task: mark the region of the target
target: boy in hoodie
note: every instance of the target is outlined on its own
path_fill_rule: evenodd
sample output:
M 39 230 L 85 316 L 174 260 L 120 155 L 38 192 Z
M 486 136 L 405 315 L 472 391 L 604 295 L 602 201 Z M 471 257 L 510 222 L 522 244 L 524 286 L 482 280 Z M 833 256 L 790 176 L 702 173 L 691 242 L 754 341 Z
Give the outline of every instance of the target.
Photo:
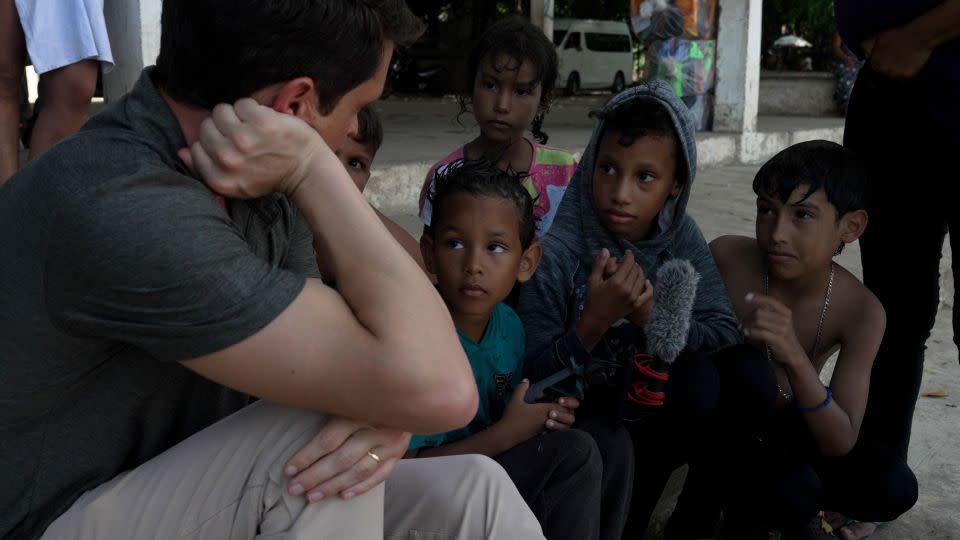
M 696 171 L 695 131 L 686 108 L 667 84 L 655 81 L 621 92 L 596 117 L 600 119 L 548 234 L 543 238 L 544 254 L 538 273 L 521 289 L 519 311 L 526 330 L 526 375 L 536 382 L 574 364 L 589 365 L 595 357 L 621 358 L 626 346 L 643 348 L 641 331 L 650 320 L 658 270 L 667 259 L 687 259 L 700 275 L 685 352 L 671 365 L 664 404 L 645 422 L 625 425 L 631 437 L 624 440 L 624 426 L 619 425 L 615 406 L 622 394 L 622 388 L 593 387 L 588 390 L 576 425 L 596 437 L 604 462 L 604 481 L 634 482 L 626 536 L 641 537 L 651 513 L 672 470 L 690 459 L 719 402 L 719 376 L 715 363 L 704 354 L 739 343 L 736 319 L 708 246 L 693 219 L 684 213 Z M 626 508 L 602 508 L 605 520 L 622 526 Z

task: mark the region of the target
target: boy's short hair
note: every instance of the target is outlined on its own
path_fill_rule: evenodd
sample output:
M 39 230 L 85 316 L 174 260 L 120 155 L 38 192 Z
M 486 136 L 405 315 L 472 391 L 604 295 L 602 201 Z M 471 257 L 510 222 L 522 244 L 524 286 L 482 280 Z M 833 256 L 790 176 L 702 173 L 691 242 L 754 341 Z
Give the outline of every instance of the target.
M 808 186 L 804 199 L 820 189 L 824 190 L 828 200 L 837 209 L 837 219 L 849 212 L 864 209 L 865 174 L 854 152 L 836 143 L 823 140 L 816 140 L 796 144 L 781 151 L 763 165 L 754 178 L 753 189 L 757 195 L 775 196 L 783 202 L 787 201 L 795 189 L 803 184 Z
M 279 3 L 259 0 L 163 0 L 160 51 L 156 62 L 155 82 L 176 101 L 209 109 L 219 103 L 232 103 L 270 85 L 306 76 L 313 79 L 322 115 L 329 113 L 346 93 L 373 77 L 381 63 L 385 42 L 407 45 L 415 41 L 424 29 L 423 22 L 410 11 L 404 0 L 287 0 Z
M 665 106 L 651 99 L 633 99 L 624 103 L 614 106 L 591 112 L 590 116 L 604 122 L 604 135 L 613 132 L 620 134 L 617 142 L 624 147 L 629 147 L 640 137 L 670 137 L 674 143 L 674 152 L 676 164 L 674 175 L 675 180 L 681 185 L 685 185 L 687 181 L 686 167 L 686 158 L 676 131 L 676 127 L 672 117 Z
M 374 154 L 379 150 L 383 140 L 383 128 L 378 114 L 368 105 L 362 108 L 357 115 L 358 121 L 358 130 L 357 134 L 353 139 L 361 144 L 369 146 Z
M 461 159 L 451 162 L 437 171 L 432 180 L 432 186 L 427 196 L 432 206 L 430 229 L 431 235 L 436 229 L 436 220 L 442 213 L 444 203 L 453 195 L 461 193 L 476 197 L 500 198 L 511 201 L 516 206 L 520 228 L 520 238 L 523 249 L 527 249 L 532 243 L 536 235 L 537 219 L 534 214 L 534 200 L 522 183 L 527 174 L 500 170 L 494 161 L 486 157 L 474 160 Z

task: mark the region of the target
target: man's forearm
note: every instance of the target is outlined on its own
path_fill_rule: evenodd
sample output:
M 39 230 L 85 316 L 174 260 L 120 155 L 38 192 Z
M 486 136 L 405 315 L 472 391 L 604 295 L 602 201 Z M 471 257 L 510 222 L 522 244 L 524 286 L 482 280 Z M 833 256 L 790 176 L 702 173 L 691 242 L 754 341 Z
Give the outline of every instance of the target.
M 960 0 L 945 0 L 939 5 L 913 20 L 907 25 L 913 35 L 918 39 L 924 40 L 928 48 L 932 49 L 949 42 L 960 38 Z
M 425 385 L 434 384 L 440 393 L 454 380 L 472 383 L 472 374 L 456 335 L 449 315 L 441 299 L 422 271 L 390 234 L 360 192 L 356 190 L 340 163 L 331 159 L 312 163 L 309 177 L 291 196 L 315 236 L 318 254 L 337 281 L 338 290 L 358 320 L 390 354 L 383 354 L 384 363 L 403 362 L 397 377 L 422 377 Z M 423 329 L 429 329 L 429 339 L 424 339 Z M 458 389 L 466 384 L 455 384 Z

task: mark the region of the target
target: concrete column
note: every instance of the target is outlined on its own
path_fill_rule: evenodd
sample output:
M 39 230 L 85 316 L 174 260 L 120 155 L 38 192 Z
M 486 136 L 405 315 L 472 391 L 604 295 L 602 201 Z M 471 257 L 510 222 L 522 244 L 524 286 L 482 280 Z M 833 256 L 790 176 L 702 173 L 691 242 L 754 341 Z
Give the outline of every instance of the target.
M 113 70 L 104 76 L 104 96 L 106 101 L 116 100 L 131 89 L 144 67 L 155 63 L 160 47 L 160 21 L 162 0 L 105 0 L 104 10 L 115 66 Z
M 720 0 L 720 10 L 717 51 L 717 81 L 715 93 L 714 130 L 724 132 L 756 132 L 759 91 L 759 80 L 761 53 L 762 0 Z
M 530 9 L 530 19 L 533 24 L 541 28 L 549 40 L 553 42 L 554 0 L 531 0 Z

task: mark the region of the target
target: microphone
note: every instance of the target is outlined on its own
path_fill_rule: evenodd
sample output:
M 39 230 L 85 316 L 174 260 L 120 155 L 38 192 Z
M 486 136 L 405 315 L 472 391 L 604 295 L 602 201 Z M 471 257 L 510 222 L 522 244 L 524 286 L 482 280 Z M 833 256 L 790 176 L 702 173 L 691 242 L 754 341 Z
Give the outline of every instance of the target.
M 664 389 L 669 376 L 669 368 L 686 346 L 697 288 L 700 276 L 688 260 L 674 259 L 663 264 L 658 271 L 650 319 L 644 330 L 647 354 L 636 354 L 632 360 L 632 381 L 627 388 L 627 405 L 624 409 L 624 420 L 642 420 L 650 411 L 649 407 L 661 407 L 666 397 Z

